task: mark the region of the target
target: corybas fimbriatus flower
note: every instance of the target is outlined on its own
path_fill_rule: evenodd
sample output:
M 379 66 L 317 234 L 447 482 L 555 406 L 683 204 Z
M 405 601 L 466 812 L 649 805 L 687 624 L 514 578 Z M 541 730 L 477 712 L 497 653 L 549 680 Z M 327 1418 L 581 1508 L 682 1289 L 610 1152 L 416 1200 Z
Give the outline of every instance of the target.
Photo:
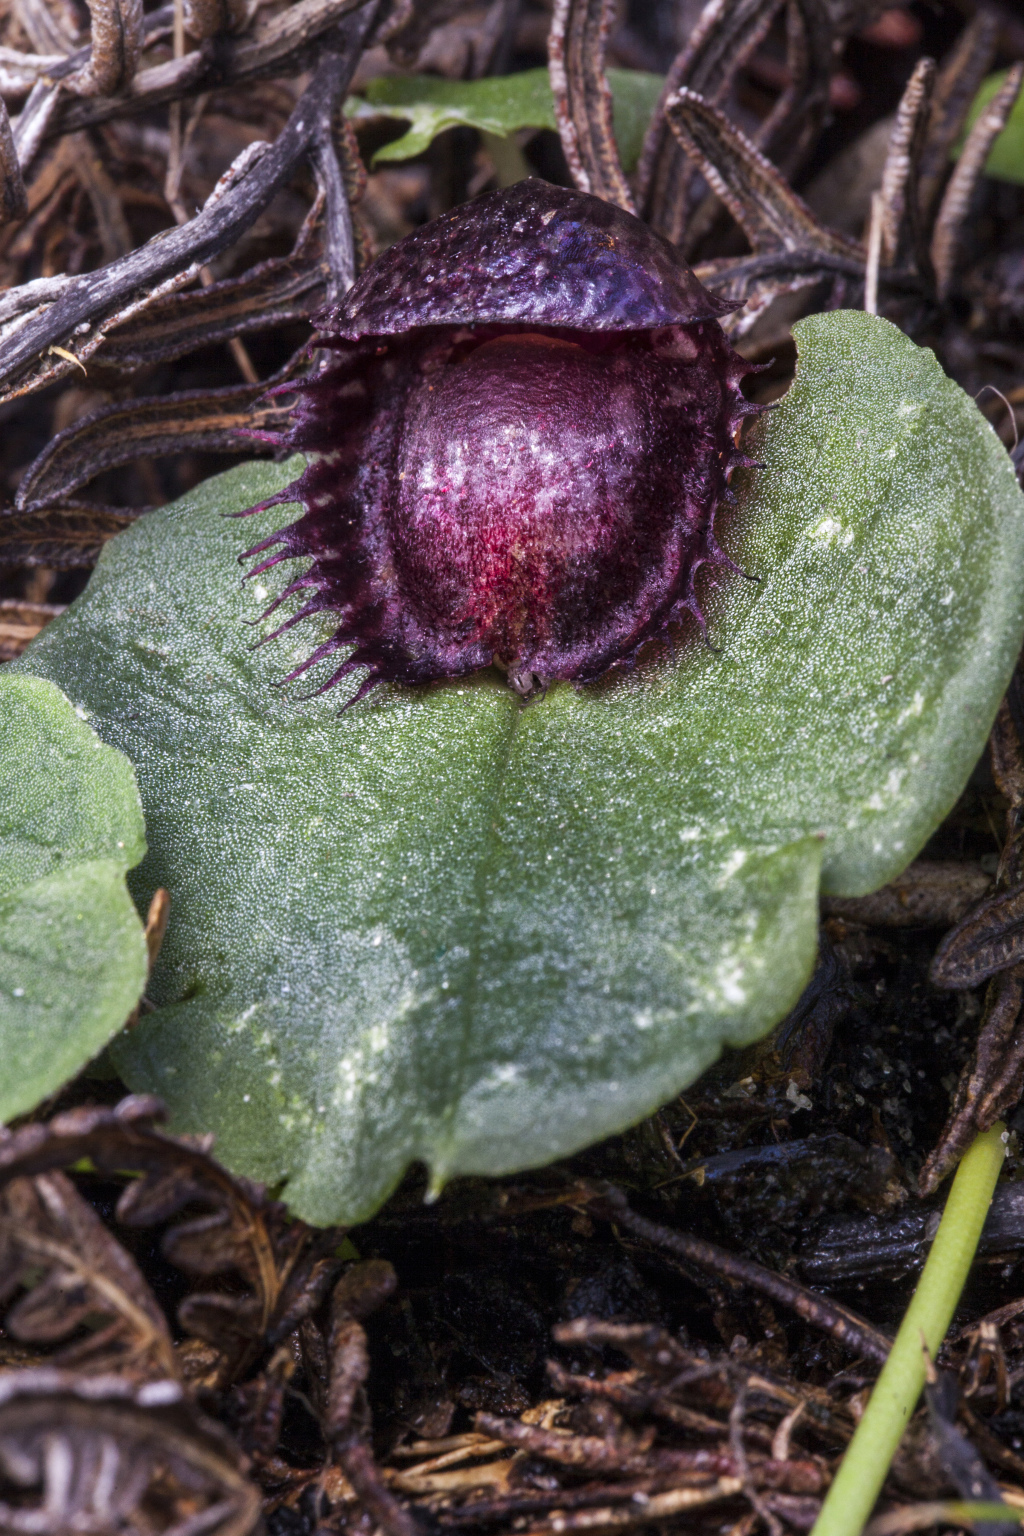
M 317 315 L 318 344 L 337 353 L 335 365 L 302 384 L 285 445 L 308 455 L 301 478 L 258 509 L 298 501 L 304 515 L 248 551 L 253 577 L 286 560 L 306 557 L 310 563 L 268 610 L 301 590 L 307 601 L 273 635 L 325 609 L 337 617 L 336 631 L 288 676 L 290 680 L 337 651 L 346 653 L 324 688 L 365 667 L 357 698 L 383 680 L 414 684 L 459 677 L 495 664 L 524 695 L 559 679 L 592 681 L 686 616 L 705 629 L 695 578 L 702 567 L 730 563 L 715 540 L 714 517 L 733 467 L 747 460 L 735 447 L 739 425 L 754 409 L 739 388 L 751 366 L 732 350 L 717 320 L 731 307 L 707 291 L 670 245 L 632 215 L 600 199 L 531 179 L 463 205 L 398 242 L 372 264 L 337 307 Z

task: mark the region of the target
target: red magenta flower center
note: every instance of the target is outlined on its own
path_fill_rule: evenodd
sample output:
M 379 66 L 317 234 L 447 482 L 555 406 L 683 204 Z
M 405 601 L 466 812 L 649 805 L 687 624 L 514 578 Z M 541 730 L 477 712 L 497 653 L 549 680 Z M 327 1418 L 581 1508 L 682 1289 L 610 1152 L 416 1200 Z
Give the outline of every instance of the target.
M 666 532 L 679 521 L 686 488 L 680 449 L 692 438 L 692 364 L 654 351 L 648 336 L 574 337 L 529 332 L 491 338 L 422 378 L 409 401 L 400 451 L 395 536 L 402 555 L 396 569 L 404 597 L 421 624 L 436 635 L 455 633 L 488 649 L 507 668 L 525 661 L 543 673 L 552 652 L 592 644 L 595 628 L 614 623 L 626 648 L 678 585 L 683 549 L 696 530 L 683 524 L 675 549 L 665 549 Z
M 336 310 L 320 318 L 322 343 L 336 352 L 335 365 L 303 383 L 288 444 L 308 454 L 306 473 L 274 501 L 302 501 L 304 515 L 252 549 L 255 575 L 288 558 L 309 561 L 272 606 L 301 591 L 306 603 L 282 628 L 327 609 L 337 617 L 334 632 L 290 676 L 343 652 L 325 687 L 361 667 L 367 674 L 355 698 L 384 679 L 410 684 L 459 677 L 496 663 L 524 695 L 559 678 L 583 682 L 636 658 L 645 643 L 683 619 L 705 626 L 695 579 L 708 564 L 729 565 L 714 539 L 713 518 L 736 462 L 735 431 L 750 407 L 738 387 L 749 366 L 732 351 L 716 319 L 731 307 L 703 289 L 673 248 L 624 211 L 589 196 L 529 180 L 466 205 L 396 244 L 367 271 Z

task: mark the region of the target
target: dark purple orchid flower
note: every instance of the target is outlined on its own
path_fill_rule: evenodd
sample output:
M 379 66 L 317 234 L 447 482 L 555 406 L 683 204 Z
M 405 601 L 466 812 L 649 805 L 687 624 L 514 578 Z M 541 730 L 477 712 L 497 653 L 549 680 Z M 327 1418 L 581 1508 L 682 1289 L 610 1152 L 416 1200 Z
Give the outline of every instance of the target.
M 672 246 L 631 215 L 594 197 L 531 179 L 459 207 L 391 247 L 363 274 L 339 306 L 316 317 L 321 344 L 339 354 L 335 366 L 302 384 L 286 445 L 309 455 L 300 479 L 257 509 L 299 500 L 305 514 L 242 556 L 264 556 L 250 577 L 290 558 L 309 557 L 310 565 L 268 610 L 302 589 L 310 598 L 275 634 L 324 609 L 338 614 L 337 630 L 290 677 L 339 650 L 352 650 L 324 687 L 360 667 L 368 670 L 356 699 L 382 680 L 413 684 L 459 677 L 495 663 L 524 695 L 557 679 L 593 680 L 688 613 L 705 629 L 694 580 L 704 564 L 730 564 L 715 541 L 712 522 L 732 467 L 748 460 L 734 448 L 738 425 L 753 410 L 738 386 L 751 367 L 730 348 L 717 319 L 731 307 L 706 291 Z

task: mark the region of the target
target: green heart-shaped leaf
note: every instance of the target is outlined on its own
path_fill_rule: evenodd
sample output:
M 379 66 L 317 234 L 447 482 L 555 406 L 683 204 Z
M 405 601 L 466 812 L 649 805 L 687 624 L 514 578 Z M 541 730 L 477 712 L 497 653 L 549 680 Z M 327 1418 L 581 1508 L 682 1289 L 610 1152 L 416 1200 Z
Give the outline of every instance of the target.
M 409 159 L 424 152 L 439 133 L 456 126 L 467 126 L 503 138 L 523 128 L 557 128 L 548 71 L 540 68 L 504 76 L 468 81 L 450 80 L 430 75 L 377 77 L 367 82 L 363 96 L 350 98 L 345 109 L 352 118 L 383 116 L 410 122 L 407 133 L 376 150 L 372 164 Z M 664 86 L 664 77 L 642 71 L 611 69 L 606 71 L 613 96 L 614 130 L 622 164 L 630 172 L 638 160 L 646 129 Z
M 121 1027 L 141 995 L 148 966 L 141 923 L 125 886 L 125 871 L 145 854 L 142 812 L 130 762 L 99 739 L 52 682 L 0 671 L 0 1121 L 25 1112 L 75 1074 Z
M 171 927 L 150 992 L 161 1005 L 115 1051 L 129 1084 L 164 1094 L 180 1129 L 216 1129 L 221 1156 L 250 1176 L 287 1181 L 291 1204 L 312 1221 L 354 1220 L 371 1212 L 414 1158 L 430 1164 L 436 1182 L 456 1172 L 500 1172 L 542 1162 L 627 1125 L 685 1086 L 723 1047 L 756 1039 L 793 1004 L 814 962 L 818 888 L 851 895 L 882 885 L 910 860 L 952 804 L 980 752 L 1021 643 L 1024 506 L 1007 454 L 972 402 L 898 329 L 857 312 L 802 321 L 799 376 L 754 449 L 765 462 L 717 524 L 729 552 L 757 581 L 731 576 L 706 596 L 714 653 L 690 635 L 623 678 L 578 690 L 562 685 L 526 707 L 492 674 L 429 690 L 382 690 L 338 717 L 338 693 L 294 702 L 270 685 L 316 643 L 315 624 L 253 653 L 242 621 L 260 613 L 268 593 L 238 586 L 235 555 L 288 516 L 262 513 L 243 529 L 222 514 L 257 502 L 294 476 L 295 466 L 246 465 L 142 520 L 108 547 L 85 595 L 35 643 L 22 665 L 55 678 L 137 766 L 151 849 L 135 880 L 143 898 L 159 883 L 172 892 Z

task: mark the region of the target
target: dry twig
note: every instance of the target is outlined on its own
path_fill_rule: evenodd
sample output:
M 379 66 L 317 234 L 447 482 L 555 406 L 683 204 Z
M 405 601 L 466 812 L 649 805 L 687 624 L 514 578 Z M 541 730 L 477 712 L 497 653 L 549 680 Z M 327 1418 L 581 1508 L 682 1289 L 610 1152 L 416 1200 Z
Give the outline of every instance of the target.
M 617 11 L 613 0 L 555 0 L 549 39 L 549 68 L 559 134 L 573 178 L 579 189 L 616 203 L 631 213 L 637 211 L 619 159 L 612 124 L 612 96 L 604 72 L 604 59 L 609 29 Z
M 1002 131 L 1018 97 L 1024 77 L 1024 63 L 1018 63 L 1011 68 L 1005 81 L 972 128 L 943 196 L 932 235 L 930 253 L 939 299 L 949 297 L 954 282 L 962 232 L 973 194 L 995 140 Z

